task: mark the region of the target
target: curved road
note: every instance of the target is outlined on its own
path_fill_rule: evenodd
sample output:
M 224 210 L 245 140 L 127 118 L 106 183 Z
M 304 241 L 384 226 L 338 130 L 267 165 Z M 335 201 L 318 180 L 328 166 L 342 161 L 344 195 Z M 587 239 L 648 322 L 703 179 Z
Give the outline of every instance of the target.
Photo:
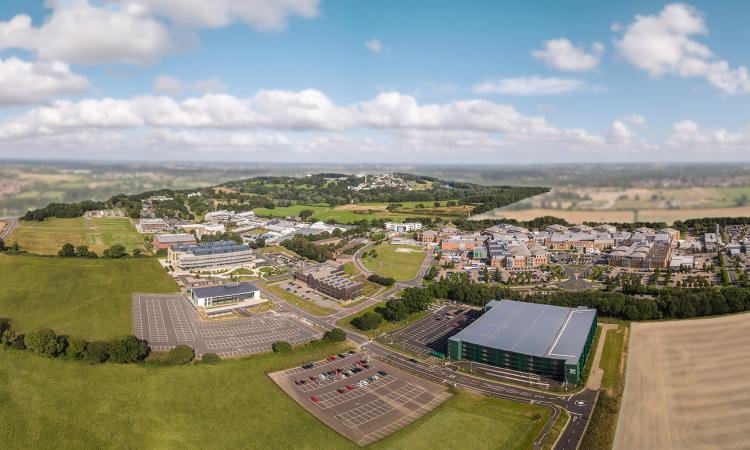
M 447 384 L 481 393 L 487 395 L 522 403 L 543 405 L 551 409 L 553 413 L 534 442 L 534 448 L 541 448 L 541 442 L 553 426 L 562 409 L 567 410 L 571 417 L 554 447 L 558 450 L 575 450 L 579 446 L 597 399 L 598 391 L 586 389 L 574 394 L 560 394 L 532 390 L 521 387 L 507 385 L 460 372 L 450 368 L 423 364 L 352 331 L 346 332 L 350 340 L 364 348 L 375 356 L 384 359 L 389 363 L 410 371 L 435 382 Z M 375 298 L 361 304 L 351 310 L 324 317 L 316 317 L 297 307 L 286 302 L 268 291 L 261 289 L 265 296 L 279 305 L 280 309 L 294 314 L 308 322 L 327 330 L 336 326 L 336 321 L 380 301 Z

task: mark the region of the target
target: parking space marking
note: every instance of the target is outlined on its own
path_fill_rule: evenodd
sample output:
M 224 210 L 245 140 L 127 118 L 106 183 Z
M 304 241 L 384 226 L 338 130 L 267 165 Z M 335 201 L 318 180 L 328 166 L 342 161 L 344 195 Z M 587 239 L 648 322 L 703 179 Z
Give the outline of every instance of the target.
M 355 428 L 367 423 L 393 411 L 401 406 L 414 400 L 423 393 L 428 392 L 423 388 L 412 383 L 408 383 L 395 390 L 377 399 L 335 416 L 334 417 L 345 425 L 350 428 Z
M 361 388 L 358 387 L 351 391 L 347 390 L 343 393 L 339 393 L 338 391 L 332 391 L 325 394 L 319 395 L 320 401 L 317 405 L 322 409 L 327 409 L 360 397 L 366 394 L 371 393 L 392 383 L 398 379 L 393 376 L 389 376 L 367 383 L 369 384 Z
M 167 330 L 165 324 L 160 301 L 154 298 L 146 298 L 146 309 L 148 325 L 149 335 L 150 340 L 161 342 L 167 342 Z
M 167 298 L 167 304 L 168 310 L 175 332 L 178 342 L 188 342 L 195 341 L 195 337 L 192 328 L 188 322 L 187 318 L 179 304 L 179 300 L 172 298 Z
M 144 339 L 143 332 L 142 316 L 141 307 L 141 297 L 135 297 L 133 303 L 132 307 L 133 323 L 133 335 L 140 339 Z
M 244 336 L 238 337 L 234 336 L 226 339 L 208 340 L 206 342 L 207 347 L 212 350 L 224 348 L 235 348 L 262 343 L 268 343 L 269 345 L 279 340 L 285 340 L 297 335 L 297 330 L 293 329 L 285 329 L 256 336 Z

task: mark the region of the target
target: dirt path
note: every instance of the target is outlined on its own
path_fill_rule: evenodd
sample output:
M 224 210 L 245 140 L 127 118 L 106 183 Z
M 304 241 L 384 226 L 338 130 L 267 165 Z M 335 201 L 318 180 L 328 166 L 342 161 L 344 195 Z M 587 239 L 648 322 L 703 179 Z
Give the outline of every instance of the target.
M 586 389 L 599 390 L 601 387 L 601 383 L 604 372 L 600 367 L 600 363 L 606 338 L 607 332 L 610 330 L 617 330 L 617 324 L 608 324 L 600 323 L 601 330 L 597 346 L 591 368 L 591 371 L 586 383 Z

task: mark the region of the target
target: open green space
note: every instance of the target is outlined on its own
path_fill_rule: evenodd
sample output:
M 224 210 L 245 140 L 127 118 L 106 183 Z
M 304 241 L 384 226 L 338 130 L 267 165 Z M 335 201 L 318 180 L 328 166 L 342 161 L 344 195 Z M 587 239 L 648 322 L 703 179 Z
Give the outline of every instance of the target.
M 625 381 L 625 367 L 627 340 L 629 327 L 627 323 L 621 322 L 616 330 L 609 330 L 606 334 L 600 337 L 605 340 L 599 367 L 604 370 L 602 381 L 602 388 L 588 427 L 581 443 L 581 449 L 590 449 L 611 448 L 614 440 Z
M 312 301 L 306 300 L 276 285 L 263 282 L 262 286 L 276 296 L 302 309 L 315 316 L 327 316 L 336 312 L 333 309 L 320 306 Z
M 225 360 L 221 364 L 155 368 L 133 365 L 110 364 L 91 366 L 76 361 L 52 360 L 13 350 L 0 351 L 0 431 L 4 448 L 255 448 L 355 449 L 359 448 L 314 418 L 280 390 L 266 374 L 296 366 L 305 361 L 319 359 L 344 349 L 345 345 L 315 344 L 298 348 L 291 354 L 269 353 L 243 359 Z M 441 406 L 404 429 L 371 447 L 379 449 L 423 449 L 445 447 L 527 449 L 547 417 L 546 408 L 519 404 L 460 391 Z
M 137 247 L 145 251 L 144 239 L 128 218 L 95 218 L 88 220 L 82 218 L 49 218 L 43 221 L 20 221 L 18 227 L 6 241 L 11 242 L 18 241 L 22 248 L 32 253 L 43 254 L 56 254 L 61 247 L 68 242 L 76 246 L 81 245 L 86 245 L 95 252 L 101 255 L 104 249 L 108 248 L 115 244 L 121 244 L 130 252 Z
M 459 391 L 438 408 L 424 416 L 406 428 L 374 444 L 369 448 L 378 449 L 417 449 L 432 450 L 438 448 L 496 449 L 532 449 L 533 440 L 540 431 L 550 414 L 549 410 L 543 407 L 515 403 L 501 399 L 485 397 L 464 391 Z
M 391 277 L 398 281 L 407 281 L 413 279 L 418 275 L 420 266 L 426 256 L 423 250 L 419 246 L 393 245 L 389 243 L 383 243 L 373 248 L 377 254 L 377 257 L 366 256 L 362 258 L 362 262 L 367 269 L 372 271 L 383 277 Z
M 389 333 L 406 326 L 429 315 L 429 311 L 420 311 L 412 314 L 402 321 L 394 322 L 390 322 L 383 320 L 378 328 L 364 331 L 363 330 L 359 330 L 350 323 L 355 318 L 367 312 L 376 312 L 376 309 L 384 307 L 385 302 L 381 302 L 373 305 L 360 311 L 356 314 L 338 321 L 337 324 L 345 328 L 367 336 L 373 338 L 377 337 L 383 334 Z
M 0 255 L 0 317 L 12 318 L 14 329 L 24 332 L 46 327 L 54 329 L 58 334 L 67 334 L 92 340 L 116 337 L 130 334 L 132 292 L 178 292 L 178 286 L 163 270 L 155 258 L 135 258 L 115 260 L 98 259 L 94 260 L 50 257 Z

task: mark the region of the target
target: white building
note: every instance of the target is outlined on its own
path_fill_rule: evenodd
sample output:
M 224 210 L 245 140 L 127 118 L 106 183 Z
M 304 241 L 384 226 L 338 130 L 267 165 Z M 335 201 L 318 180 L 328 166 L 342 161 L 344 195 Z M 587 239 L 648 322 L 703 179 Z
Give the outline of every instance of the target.
M 252 249 L 246 244 L 240 244 L 230 241 L 220 241 L 218 242 L 204 243 L 196 245 L 175 245 L 169 248 L 167 259 L 173 266 L 183 271 L 211 269 L 244 266 L 253 264 L 255 260 L 255 255 Z
M 260 291 L 253 283 L 247 282 L 240 282 L 236 283 L 229 283 L 221 285 L 196 288 L 192 289 L 190 295 L 190 299 L 194 306 L 206 309 L 219 307 L 234 306 L 249 306 L 262 302 Z
M 417 231 L 422 229 L 422 224 L 418 222 L 401 223 L 389 222 L 385 222 L 385 229 L 389 231 L 398 232 L 412 232 Z

